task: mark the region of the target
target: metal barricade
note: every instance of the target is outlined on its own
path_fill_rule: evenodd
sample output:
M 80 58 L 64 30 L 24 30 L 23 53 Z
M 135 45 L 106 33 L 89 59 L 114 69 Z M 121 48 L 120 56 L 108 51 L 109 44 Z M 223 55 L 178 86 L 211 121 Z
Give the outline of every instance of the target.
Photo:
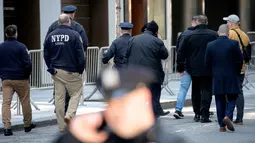
M 98 57 L 97 55 L 98 61 L 97 67 L 98 65 L 97 72 L 97 76 L 99 72 L 100 72 L 105 68 L 109 67 L 111 64 L 107 64 L 103 64 L 101 61 L 102 58 L 104 53 L 107 52 L 107 51 L 109 47 L 101 47 L 99 51 L 98 52 Z M 102 91 L 99 89 L 97 88 L 99 87 L 95 87 L 91 94 L 82 101 L 84 101 L 88 100 L 98 91 L 103 95 Z M 111 63 L 111 61 L 109 62 Z
M 174 93 L 169 86 L 169 73 L 170 75 L 169 70 L 169 65 L 171 61 L 170 58 L 173 56 L 169 55 L 167 59 L 162 61 L 162 64 L 165 75 L 164 81 L 162 85 L 161 90 L 165 89 L 170 95 L 174 95 Z M 172 47 L 169 52 L 168 50 L 169 54 L 171 53 L 171 51 Z
M 255 87 L 251 81 L 249 80 L 249 76 L 251 75 L 255 75 L 255 41 L 254 41 L 252 42 L 251 43 L 251 49 L 252 47 L 251 52 L 252 50 L 251 54 L 251 58 L 250 62 L 246 65 L 245 77 L 244 79 L 243 86 L 247 88 L 249 90 L 248 84 L 249 85 L 253 88 L 255 89 Z
M 30 78 L 30 83 L 31 89 L 38 89 L 49 88 L 53 88 L 53 80 L 50 73 L 47 72 L 47 68 L 48 69 L 45 63 L 43 56 L 43 49 L 39 49 L 41 50 L 30 50 L 29 53 L 30 57 L 32 61 L 32 72 Z
M 45 74 L 43 70 L 46 65 L 45 65 L 42 56 L 43 58 L 43 50 L 30 50 L 29 52 L 30 58 L 32 62 L 32 73 L 31 73 L 29 81 L 30 85 L 30 90 L 33 89 L 39 88 L 43 88 L 43 86 L 49 86 L 47 85 L 49 84 L 45 84 L 45 80 L 46 82 L 47 83 L 47 74 Z M 17 100 L 11 108 L 16 109 L 17 109 L 17 114 L 20 115 L 21 115 L 20 101 L 17 95 Z M 30 96 L 30 102 L 34 107 L 36 110 L 40 110 L 39 108 L 34 102 Z
M 100 63 L 99 47 L 88 47 L 86 57 L 86 80 L 84 82 L 84 86 L 89 85 L 96 85 L 96 82 L 99 71 L 99 61 Z M 84 100 L 85 101 L 89 99 L 96 93 L 97 89 L 96 87 L 86 99 L 83 94 L 81 101 L 80 99 L 81 103 L 82 105 Z

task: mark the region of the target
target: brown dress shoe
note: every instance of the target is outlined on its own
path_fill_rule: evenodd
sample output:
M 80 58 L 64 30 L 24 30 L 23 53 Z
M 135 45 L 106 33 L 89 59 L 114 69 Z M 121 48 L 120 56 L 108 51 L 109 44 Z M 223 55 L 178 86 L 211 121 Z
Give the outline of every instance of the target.
M 235 129 L 233 125 L 231 120 L 227 117 L 226 116 L 223 120 L 223 122 L 227 127 L 227 129 L 231 131 L 235 131 Z
M 224 127 L 220 127 L 220 130 L 218 131 L 222 132 L 226 132 L 226 128 Z
M 69 125 L 72 118 L 70 116 L 66 116 L 64 119 L 65 123 L 68 125 Z

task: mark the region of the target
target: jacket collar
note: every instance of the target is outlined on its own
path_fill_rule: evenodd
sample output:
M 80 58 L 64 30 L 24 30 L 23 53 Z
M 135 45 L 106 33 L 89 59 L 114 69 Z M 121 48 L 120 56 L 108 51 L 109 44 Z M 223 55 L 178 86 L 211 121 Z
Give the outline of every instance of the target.
M 156 35 L 151 31 L 147 30 L 146 30 L 145 29 L 144 33 L 154 36 Z
M 234 26 L 230 28 L 231 30 L 236 29 L 240 29 L 240 27 L 238 26 Z
M 229 39 L 228 36 L 219 36 L 219 39 Z
M 6 40 L 11 41 L 16 41 L 17 39 L 13 37 L 10 37 Z
M 188 30 L 194 30 L 194 28 L 195 27 L 191 26 L 186 29 Z
M 205 24 L 200 24 L 196 26 L 195 25 L 194 29 L 208 29 L 207 25 Z
M 73 29 L 69 26 L 65 25 L 59 25 L 58 28 L 66 28 Z

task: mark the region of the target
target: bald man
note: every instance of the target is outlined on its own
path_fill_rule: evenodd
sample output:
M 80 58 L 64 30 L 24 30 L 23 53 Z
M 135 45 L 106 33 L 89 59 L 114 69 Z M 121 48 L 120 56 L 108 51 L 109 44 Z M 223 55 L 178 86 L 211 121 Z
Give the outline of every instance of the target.
M 241 90 L 239 84 L 239 76 L 242 66 L 243 61 L 243 57 L 240 49 L 238 41 L 229 39 L 228 37 L 229 33 L 229 28 L 227 24 L 224 24 L 220 26 L 218 31 L 219 37 L 217 40 L 208 43 L 206 53 L 206 67 L 212 72 L 213 80 L 213 87 L 212 91 L 215 96 L 217 112 L 218 121 L 220 128 L 221 133 L 226 131 L 226 127 L 231 131 L 235 130 L 232 123 L 233 118 L 233 114 L 236 102 L 237 97 Z
M 57 29 L 50 33 L 46 38 L 44 45 L 44 58 L 48 69 L 47 71 L 51 74 L 53 79 L 55 83 L 55 100 L 57 121 L 61 132 L 65 131 L 67 125 L 70 121 L 75 115 L 79 102 L 82 92 L 82 74 L 84 70 L 85 66 L 84 50 L 81 39 L 80 34 L 70 28 L 71 22 L 69 16 L 65 14 L 61 14 L 58 21 L 60 25 Z M 68 92 L 70 97 L 69 105 L 66 114 L 64 114 L 65 96 L 66 92 L 66 88 Z

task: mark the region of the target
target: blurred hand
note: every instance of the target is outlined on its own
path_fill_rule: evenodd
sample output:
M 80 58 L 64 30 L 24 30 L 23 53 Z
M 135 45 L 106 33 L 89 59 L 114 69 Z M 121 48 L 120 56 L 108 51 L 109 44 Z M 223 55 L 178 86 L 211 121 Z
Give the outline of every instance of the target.
M 78 116 L 75 118 L 73 120 L 70 125 L 70 131 L 72 134 L 74 136 L 79 140 L 82 142 L 97 143 L 102 143 L 106 141 L 108 137 L 107 133 L 102 131 L 98 131 L 98 128 L 102 125 L 103 121 L 103 118 L 101 113 L 93 113 L 91 114 L 90 114 Z
M 105 119 L 108 125 L 114 132 L 115 133 L 122 138 L 127 139 L 133 138 L 143 133 L 148 130 L 154 125 L 155 121 L 154 115 L 152 109 L 151 93 L 149 89 L 145 87 L 143 88 L 137 89 L 127 94 L 123 97 L 119 99 L 113 99 L 109 102 L 107 110 L 105 112 Z
M 157 34 L 157 37 L 162 40 L 162 39 L 161 35 Z
M 185 71 L 184 71 L 180 73 L 180 77 L 181 76 L 185 75 Z

